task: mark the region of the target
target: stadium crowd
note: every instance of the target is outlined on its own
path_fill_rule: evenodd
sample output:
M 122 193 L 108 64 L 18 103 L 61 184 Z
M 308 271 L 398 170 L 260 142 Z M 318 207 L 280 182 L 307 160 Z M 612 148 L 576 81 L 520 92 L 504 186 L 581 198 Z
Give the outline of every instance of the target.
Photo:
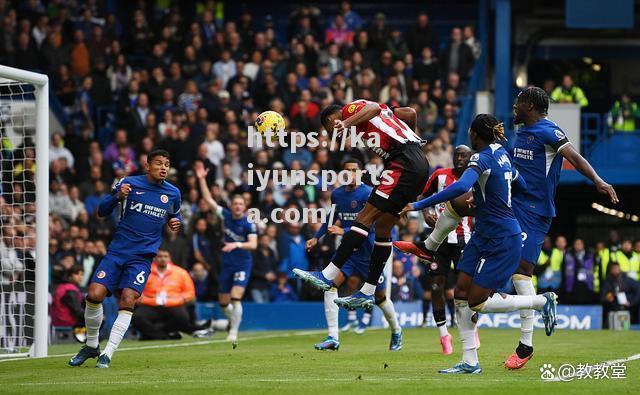
M 345 0 L 336 15 L 323 15 L 319 9 L 304 5 L 291 14 L 285 40 L 279 41 L 271 16 L 259 21 L 247 10 L 236 20 L 225 19 L 222 5 L 214 1 L 196 2 L 192 13 L 184 13 L 176 2 L 137 2 L 138 7 L 122 16 L 109 12 L 101 1 L 89 0 L 75 7 L 75 1 L 0 1 L 0 63 L 48 74 L 65 117 L 64 130 L 52 131 L 50 155 L 50 257 L 52 289 L 72 282 L 71 292 L 85 287 L 114 233 L 117 217 L 99 218 L 95 209 L 116 179 L 143 172 L 147 154 L 156 146 L 170 151 L 172 166 L 169 178 L 183 192 L 184 229 L 178 234 L 167 233 L 162 248 L 170 254 L 171 262 L 190 272 L 197 301 L 213 301 L 217 292 L 216 275 L 219 270 L 222 229 L 219 219 L 201 201 L 192 165 L 199 160 L 208 168 L 212 195 L 221 205 L 227 205 L 232 195 L 241 193 L 250 207 L 258 207 L 267 218 L 276 207 L 330 207 L 330 193 L 311 186 L 272 185 L 263 192 L 248 184 L 247 164 L 254 163 L 254 170 L 337 169 L 345 158 L 354 157 L 369 165 L 380 161 L 362 148 L 348 146 L 343 152 L 330 152 L 325 148 L 303 149 L 294 155 L 282 149 L 261 150 L 248 147 L 247 130 L 261 111 L 271 109 L 285 115 L 290 131 L 319 131 L 319 111 L 331 103 L 346 104 L 357 97 L 416 108 L 419 134 L 429 142 L 424 148 L 431 167 L 452 167 L 452 146 L 460 103 L 475 62 L 483 50 L 470 25 L 453 28 L 449 37 L 438 37 L 426 12 L 416 16 L 415 24 L 404 31 L 387 26 L 384 13 L 377 13 L 372 20 L 364 20 Z M 640 242 L 611 242 L 591 251 L 576 239 L 571 249 L 558 237 L 553 248 L 547 244 L 537 283 L 576 296 L 575 303 L 617 303 L 611 296 L 623 283 L 638 311 L 638 282 L 607 275 L 602 268 L 617 262 L 624 273 L 640 272 Z M 305 242 L 321 224 L 270 223 L 261 229 L 247 297 L 257 303 L 315 299 L 321 296 L 293 280 L 291 268 L 322 269 L 334 251 L 336 239 L 327 236 L 318 248 L 306 253 Z M 34 152 L 27 140 L 22 146 L 3 145 L 3 158 L 13 158 L 14 162 L 4 161 L 0 207 L 2 215 L 2 285 L 9 285 L 31 272 L 21 258 L 27 254 L 33 265 L 33 195 Z M 416 279 L 424 268 L 412 257 L 396 254 L 393 258 L 393 300 L 420 300 L 422 291 Z M 427 232 L 422 221 L 414 217 L 398 231 L 398 237 L 418 240 Z M 71 297 L 64 298 L 71 305 L 79 301 Z

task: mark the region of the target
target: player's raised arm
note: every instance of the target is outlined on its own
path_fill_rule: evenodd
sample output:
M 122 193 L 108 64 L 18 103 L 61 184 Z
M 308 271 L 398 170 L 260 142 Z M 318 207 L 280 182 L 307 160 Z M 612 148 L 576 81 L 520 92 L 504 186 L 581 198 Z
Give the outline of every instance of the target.
M 219 206 L 212 196 L 206 181 L 207 174 L 208 176 L 209 169 L 205 169 L 201 161 L 197 161 L 194 166 L 195 173 L 198 179 L 199 185 L 203 198 L 213 211 L 217 212 Z
M 586 159 L 579 153 L 575 149 L 571 144 L 567 144 L 558 152 L 565 158 L 583 175 L 592 181 L 595 185 L 599 193 L 609 196 L 610 199 L 613 204 L 617 204 L 619 200 L 613 187 L 602 179 L 597 173 Z
M 114 186 L 110 194 L 104 197 L 99 204 L 97 212 L 98 217 L 105 217 L 111 214 L 114 208 L 122 201 L 127 197 L 131 190 L 131 185 L 125 182 L 125 179 L 123 178 Z
M 420 210 L 424 208 L 433 206 L 437 204 L 451 200 L 469 191 L 469 190 L 477 180 L 479 178 L 480 170 L 477 166 L 470 166 L 462 175 L 459 180 L 449 186 L 440 192 L 427 198 L 414 203 L 410 203 L 401 211 L 401 215 L 409 211 Z
M 400 119 L 407 123 L 410 128 L 415 131 L 417 127 L 417 113 L 415 109 L 411 107 L 393 107 L 392 109 L 394 114 Z

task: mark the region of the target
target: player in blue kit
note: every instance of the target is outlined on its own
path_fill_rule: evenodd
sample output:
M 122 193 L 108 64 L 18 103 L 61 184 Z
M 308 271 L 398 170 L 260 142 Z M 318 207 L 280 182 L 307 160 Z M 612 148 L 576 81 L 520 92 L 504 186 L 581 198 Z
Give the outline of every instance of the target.
M 103 217 L 110 215 L 116 206 L 121 205 L 120 219 L 113 239 L 108 248 L 107 253 L 98 266 L 91 280 L 86 298 L 85 319 L 87 330 L 87 343 L 68 363 L 72 366 L 81 366 L 87 359 L 99 357 L 96 368 L 108 368 L 112 358 L 130 324 L 135 305 L 145 287 L 152 261 L 161 243 L 163 231 L 166 224 L 174 233 L 180 229 L 182 218 L 180 214 L 181 196 L 180 190 L 165 180 L 170 167 L 170 156 L 166 150 L 155 150 L 149 153 L 146 166 L 147 174 L 123 178 L 115 185 L 110 194 L 101 201 L 98 208 L 98 216 Z M 119 313 L 113 325 L 107 345 L 102 355 L 99 346 L 99 330 L 103 316 L 102 302 L 108 294 L 115 294 L 119 300 Z
M 429 198 L 407 205 L 402 213 L 413 210 L 420 210 L 455 198 L 467 193 L 472 186 L 476 215 L 475 229 L 464 251 L 458 266 L 460 272 L 455 291 L 456 314 L 463 351 L 463 360 L 450 369 L 441 370 L 440 373 L 481 373 L 474 333 L 476 328 L 477 313 L 504 312 L 526 309 L 541 310 L 547 335 L 552 335 L 555 325 L 556 294 L 550 292 L 540 295 L 509 295 L 493 293 L 506 283 L 518 267 L 522 248 L 521 229 L 512 209 L 512 189 L 525 190 L 526 182 L 512 166 L 508 153 L 497 141 L 504 140 L 504 128 L 494 116 L 479 113 L 472 123 L 470 129 L 470 140 L 476 153 L 471 157 L 468 167 L 457 182 Z
M 356 159 L 348 159 L 343 164 L 343 171 L 350 172 L 352 183 L 348 185 L 344 185 L 334 190 L 331 195 L 332 204 L 336 208 L 333 214 L 339 220 L 340 226 L 328 223 L 324 223 L 313 238 L 309 239 L 306 244 L 307 250 L 311 250 L 318 244 L 318 240 L 326 234 L 342 235 L 348 231 L 365 205 L 372 190 L 370 186 L 360 183 L 357 173 L 362 170 L 362 164 Z M 324 290 L 324 306 L 328 329 L 328 337 L 314 346 L 318 350 L 338 350 L 340 346 L 339 337 L 338 319 L 339 307 L 333 302 L 338 296 L 338 289 L 346 279 L 366 280 L 368 273 L 370 258 L 374 245 L 375 235 L 371 231 L 367 240 L 350 257 L 342 268 L 340 272 L 333 280 L 331 285 L 327 285 Z M 380 308 L 389 324 L 392 333 L 389 347 L 390 351 L 399 351 L 402 347 L 402 330 L 398 322 L 393 302 L 386 298 L 385 291 L 386 280 L 383 273 L 378 282 L 375 292 L 375 304 Z M 371 309 L 366 309 L 364 314 L 370 321 Z M 300 269 L 293 269 L 294 273 L 298 274 Z
M 242 320 L 243 310 L 241 302 L 248 284 L 253 264 L 252 252 L 257 248 L 257 230 L 255 224 L 251 223 L 246 214 L 247 209 L 244 198 L 238 194 L 231 199 L 231 206 L 230 210 L 221 206 L 213 199 L 206 181 L 208 171 L 199 160 L 195 165 L 195 170 L 203 198 L 213 211 L 223 220 L 225 245 L 222 249 L 222 267 L 218 278 L 219 284 L 218 298 L 220 306 L 230 323 L 229 333 L 226 339 L 236 345 L 238 338 L 238 331 Z

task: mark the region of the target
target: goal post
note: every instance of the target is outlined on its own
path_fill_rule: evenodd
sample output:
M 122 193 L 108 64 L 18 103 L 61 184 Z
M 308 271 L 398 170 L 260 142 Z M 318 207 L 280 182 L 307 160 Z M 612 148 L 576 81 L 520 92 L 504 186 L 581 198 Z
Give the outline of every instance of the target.
M 4 350 L 3 356 L 20 356 L 47 357 L 49 333 L 48 300 L 49 272 L 48 252 L 49 236 L 49 82 L 47 75 L 0 65 L 0 124 L 3 134 L 10 129 L 14 129 L 14 119 L 22 118 L 22 136 L 23 140 L 29 128 L 35 128 L 35 260 L 33 296 L 25 304 L 33 303 L 32 307 L 23 307 L 22 314 L 26 311 L 33 311 L 33 317 L 22 317 L 21 323 L 16 324 L 15 317 L 9 317 L 9 321 L 16 325 L 23 325 L 27 322 L 33 322 L 32 332 L 20 327 L 9 330 L 5 325 L 4 334 L 11 333 L 13 345 L 12 350 Z M 12 108 L 24 104 L 25 96 L 34 96 L 35 117 L 33 125 L 24 120 L 34 115 L 24 106 L 19 110 Z M 4 315 L 13 308 L 5 301 L 0 314 Z M 12 131 L 18 138 L 20 132 Z M 30 84 L 34 89 L 25 90 Z M 32 237 L 24 234 L 16 237 Z M 22 289 L 27 290 L 26 285 L 22 284 Z M 5 182 L 4 173 L 1 182 Z M 17 114 L 11 111 L 21 111 Z M 4 99 L 8 103 L 1 103 Z M 3 162 L 5 157 L 0 157 Z M 21 243 L 27 243 L 24 239 Z

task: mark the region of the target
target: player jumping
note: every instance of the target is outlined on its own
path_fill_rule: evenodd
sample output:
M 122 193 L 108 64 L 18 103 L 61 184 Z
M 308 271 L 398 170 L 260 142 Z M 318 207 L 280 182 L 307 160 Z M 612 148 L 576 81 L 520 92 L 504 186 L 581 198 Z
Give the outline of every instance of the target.
M 306 244 L 307 250 L 311 250 L 318 244 L 318 240 L 327 233 L 334 234 L 343 234 L 349 231 L 359 213 L 365 205 L 372 189 L 369 185 L 359 183 L 356 173 L 362 170 L 362 164 L 356 159 L 348 159 L 343 164 L 343 171 L 352 172 L 351 184 L 342 186 L 334 190 L 331 195 L 332 205 L 335 205 L 335 212 L 340 222 L 340 226 L 324 223 L 313 238 L 309 239 Z M 339 307 L 333 302 L 338 296 L 338 289 L 346 279 L 351 279 L 352 275 L 357 280 L 367 278 L 370 257 L 374 244 L 374 236 L 371 232 L 368 238 L 355 253 L 351 255 L 338 274 L 332 281 L 332 287 L 324 293 L 324 306 L 328 329 L 328 337 L 323 341 L 315 345 L 316 350 L 338 350 L 340 346 L 338 324 L 338 313 Z M 392 331 L 389 350 L 398 352 L 402 347 L 402 330 L 398 322 L 393 302 L 386 298 L 385 291 L 386 279 L 381 275 L 375 291 L 375 303 L 382 311 Z M 294 269 L 295 274 L 299 269 Z
M 243 310 L 241 302 L 252 270 L 253 260 L 251 252 L 257 248 L 257 230 L 255 224 L 249 221 L 246 212 L 246 204 L 243 196 L 237 195 L 232 198 L 230 210 L 218 205 L 211 195 L 206 179 L 209 169 L 205 169 L 202 163 L 198 161 L 195 165 L 195 169 L 203 199 L 209 206 L 224 222 L 224 238 L 225 244 L 222 250 L 222 268 L 219 277 L 219 292 L 218 297 L 220 306 L 230 323 L 230 328 L 227 340 L 236 345 L 238 338 L 238 332 L 242 318 Z
M 428 178 L 429 166 L 421 147 L 423 142 L 413 131 L 417 118 L 415 110 L 409 107 L 390 108 L 384 104 L 363 100 L 358 100 L 343 107 L 332 105 L 324 109 L 321 114 L 321 121 L 326 130 L 334 129 L 340 135 L 354 126 L 357 133 L 362 135 L 369 147 L 385 161 L 384 170 L 364 207 L 344 237 L 331 262 L 322 272 L 309 272 L 297 270 L 296 275 L 320 289 L 326 291 L 332 287 L 332 283 L 350 257 L 367 239 L 372 225 L 375 230 L 375 242 L 371 255 L 367 279 L 360 291 L 348 297 L 335 299 L 336 304 L 349 308 L 371 307 L 375 304 L 373 295 L 387 259 L 391 252 L 391 232 L 393 227 L 399 220 L 398 214 L 406 204 L 414 200 L 421 193 Z
M 433 307 L 433 317 L 440 334 L 440 340 L 443 354 L 448 355 L 453 352 L 452 343 L 452 337 L 447 330 L 445 307 L 447 305 L 445 292 L 450 294 L 449 298 L 453 298 L 453 289 L 456 282 L 456 271 L 451 270 L 452 263 L 457 266 L 462 251 L 469 240 L 472 230 L 472 218 L 464 217 L 458 224 L 456 228 L 447 235 L 447 243 L 443 243 L 435 254 L 433 260 L 425 261 L 424 270 L 420 277 L 421 282 L 424 290 L 431 293 L 431 299 Z M 453 157 L 454 167 L 439 169 L 432 173 L 422 194 L 427 197 L 441 191 L 459 179 L 462 174 L 466 169 L 473 151 L 465 145 L 461 145 L 455 148 Z M 440 204 L 435 209 L 433 215 L 431 211 L 423 210 L 424 219 L 432 228 L 435 224 L 437 219 L 445 210 L 446 204 Z M 406 246 L 414 243 L 403 241 L 397 241 L 392 244 L 403 251 L 405 251 L 414 246 Z M 451 307 L 450 313 L 455 316 L 455 311 Z M 426 310 L 424 316 L 426 320 Z
M 578 171 L 594 183 L 598 192 L 608 196 L 613 204 L 618 204 L 618 199 L 614 188 L 599 177 L 588 161 L 578 153 L 558 126 L 546 118 L 549 105 L 549 97 L 543 89 L 536 87 L 529 87 L 519 94 L 514 105 L 514 124 L 525 124 L 517 133 L 513 153 L 513 164 L 526 180 L 528 187 L 526 191 L 513 193 L 513 210 L 523 230 L 522 237 L 523 250 L 520 264 L 512 279 L 516 292 L 520 295 L 532 295 L 536 293 L 531 278 L 546 234 L 556 213 L 554 199 L 561 172 L 563 158 L 567 159 Z M 416 244 L 414 254 L 430 256 L 432 251 L 436 251 L 446 236 L 457 224 L 461 216 L 473 215 L 464 196 L 450 202 L 443 214 L 438 220 L 432 233 L 423 244 Z M 534 312 L 528 308 L 520 312 L 521 322 L 520 342 L 516 350 L 505 362 L 505 367 L 511 369 L 520 369 L 533 355 L 533 345 L 532 341 L 534 320 Z
M 114 353 L 117 349 L 129 326 L 136 303 L 145 287 L 153 260 L 161 243 L 163 231 L 166 224 L 174 233 L 180 229 L 182 218 L 180 214 L 181 197 L 180 190 L 165 180 L 170 166 L 170 154 L 164 150 L 154 150 L 148 154 L 148 161 L 146 165 L 147 174 L 123 178 L 114 187 L 111 193 L 100 202 L 98 209 L 98 216 L 103 217 L 109 216 L 117 205 L 121 204 L 120 218 L 113 241 L 109 245 L 107 253 L 98 266 L 91 280 L 86 298 L 85 319 L 87 330 L 86 344 L 68 363 L 72 366 L 81 366 L 87 359 L 99 357 L 96 368 L 108 368 Z M 101 355 L 99 346 L 99 331 L 103 316 L 102 303 L 106 296 L 114 293 L 118 298 L 119 312 L 111 330 L 107 346 Z
M 456 314 L 463 351 L 463 360 L 451 368 L 439 371 L 442 373 L 481 373 L 474 333 L 476 328 L 477 313 L 506 312 L 524 309 L 534 309 L 542 312 L 546 334 L 550 336 L 553 332 L 556 324 L 556 295 L 551 292 L 540 295 L 510 295 L 494 293 L 495 289 L 503 287 L 518 267 L 522 249 L 522 231 L 511 207 L 512 180 L 514 189 L 525 190 L 526 182 L 512 166 L 507 151 L 497 142 L 504 139 L 504 129 L 495 117 L 485 114 L 479 114 L 472 123 L 470 129 L 470 140 L 476 152 L 471 158 L 468 167 L 457 182 L 437 194 L 418 202 L 407 205 L 403 212 L 418 210 L 451 200 L 468 192 L 472 185 L 476 216 L 475 229 L 458 265 L 459 273 L 455 294 Z

